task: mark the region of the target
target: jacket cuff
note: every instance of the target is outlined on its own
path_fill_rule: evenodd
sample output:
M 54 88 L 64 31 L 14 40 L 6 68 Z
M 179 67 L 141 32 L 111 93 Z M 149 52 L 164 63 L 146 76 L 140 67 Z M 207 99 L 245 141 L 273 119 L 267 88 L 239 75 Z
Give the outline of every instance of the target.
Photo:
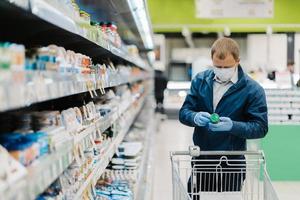
M 241 132 L 243 132 L 244 122 L 232 121 L 233 125 L 231 131 L 230 130 L 231 134 L 232 134 L 236 136 L 241 136 Z
M 199 126 L 195 123 L 195 118 L 197 114 L 197 112 L 193 112 L 191 116 L 192 120 L 191 119 L 193 126 L 197 127 L 195 126 Z

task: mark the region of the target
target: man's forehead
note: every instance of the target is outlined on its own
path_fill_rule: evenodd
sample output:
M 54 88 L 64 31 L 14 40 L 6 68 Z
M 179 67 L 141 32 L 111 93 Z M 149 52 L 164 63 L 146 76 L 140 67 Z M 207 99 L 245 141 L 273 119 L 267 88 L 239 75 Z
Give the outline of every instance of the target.
M 227 54 L 224 58 L 225 59 L 220 59 L 217 54 L 214 54 L 213 58 L 213 62 L 233 62 L 234 64 L 235 60 L 234 58 L 231 54 Z

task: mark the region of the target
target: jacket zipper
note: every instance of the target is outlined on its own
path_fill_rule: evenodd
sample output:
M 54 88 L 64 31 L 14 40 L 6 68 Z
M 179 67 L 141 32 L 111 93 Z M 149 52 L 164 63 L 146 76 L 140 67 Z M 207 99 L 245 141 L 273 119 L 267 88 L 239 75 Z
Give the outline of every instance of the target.
M 231 151 L 235 150 L 234 149 L 233 144 L 233 139 L 231 134 L 228 136 L 230 137 L 230 141 Z M 221 101 L 229 95 L 224 96 L 226 97 L 223 96 L 218 103 L 215 109 L 214 108 L 212 109 L 214 113 L 216 111 Z

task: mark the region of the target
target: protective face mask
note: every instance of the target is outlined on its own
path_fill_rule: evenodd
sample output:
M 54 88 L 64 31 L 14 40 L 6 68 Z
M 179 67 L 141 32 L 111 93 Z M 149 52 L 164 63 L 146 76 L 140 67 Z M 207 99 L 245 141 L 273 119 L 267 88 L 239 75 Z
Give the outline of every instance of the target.
M 213 70 L 215 74 L 220 81 L 225 82 L 229 81 L 233 76 L 235 72 L 236 68 L 236 67 L 225 68 L 221 68 L 213 67 Z

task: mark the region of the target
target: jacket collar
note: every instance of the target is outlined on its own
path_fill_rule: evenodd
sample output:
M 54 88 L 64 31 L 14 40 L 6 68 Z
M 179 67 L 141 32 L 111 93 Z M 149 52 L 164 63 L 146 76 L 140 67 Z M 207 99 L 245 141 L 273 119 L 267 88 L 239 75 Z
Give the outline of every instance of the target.
M 243 72 L 242 68 L 239 64 L 238 69 L 238 81 L 234 84 L 226 91 L 221 100 L 227 96 L 238 90 L 246 85 L 247 81 L 246 79 L 247 75 Z M 207 94 L 208 98 L 207 105 L 211 113 L 212 112 L 214 111 L 213 104 L 213 83 L 215 75 L 212 69 L 210 71 L 206 77 L 205 78 L 206 81 L 209 89 Z

